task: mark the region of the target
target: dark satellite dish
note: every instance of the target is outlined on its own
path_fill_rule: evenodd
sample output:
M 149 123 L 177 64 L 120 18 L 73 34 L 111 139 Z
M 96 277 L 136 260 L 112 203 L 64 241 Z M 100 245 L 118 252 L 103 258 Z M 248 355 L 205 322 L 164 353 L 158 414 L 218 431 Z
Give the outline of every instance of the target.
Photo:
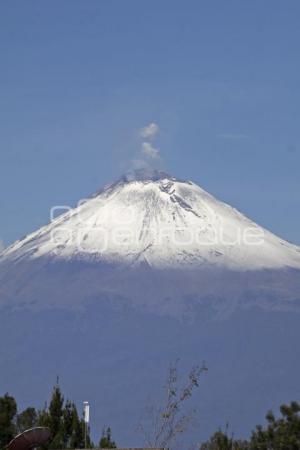
M 36 428 L 29 429 L 18 435 L 6 446 L 7 450 L 28 450 L 33 449 L 45 443 L 50 439 L 51 435 L 50 429 L 46 427 L 34 427 Z

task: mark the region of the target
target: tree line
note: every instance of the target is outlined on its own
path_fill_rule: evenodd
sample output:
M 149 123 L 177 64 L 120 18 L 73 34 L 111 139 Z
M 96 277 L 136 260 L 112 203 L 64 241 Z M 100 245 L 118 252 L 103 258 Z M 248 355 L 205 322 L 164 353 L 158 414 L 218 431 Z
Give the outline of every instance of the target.
M 225 431 L 219 430 L 215 432 L 211 438 L 200 446 L 200 450 L 300 450 L 300 404 L 296 400 L 287 405 L 283 404 L 280 408 L 280 415 L 277 419 L 273 412 L 269 411 L 266 416 L 266 426 L 258 425 L 252 433 L 249 440 L 245 440 L 235 439 L 233 435 L 228 432 L 228 426 Z
M 69 400 L 65 400 L 58 383 L 53 388 L 49 405 L 46 403 L 42 409 L 37 410 L 33 407 L 29 407 L 19 413 L 15 398 L 7 393 L 0 398 L 0 450 L 4 450 L 9 442 L 18 434 L 28 429 L 38 426 L 50 427 L 52 437 L 50 443 L 44 446 L 44 450 L 57 449 L 72 449 L 93 448 L 94 444 L 91 440 L 88 429 L 85 437 L 85 423 L 83 417 L 79 414 L 75 403 Z M 112 439 L 110 426 L 102 431 L 102 435 L 97 446 L 99 448 L 116 448 L 116 444 Z
M 75 403 L 65 399 L 57 382 L 53 389 L 49 404 L 45 404 L 42 409 L 37 410 L 33 407 L 29 407 L 22 411 L 18 411 L 16 400 L 8 394 L 0 397 L 0 450 L 4 450 L 9 442 L 19 433 L 36 426 L 45 426 L 50 428 L 52 436 L 51 441 L 43 448 L 44 450 L 61 449 L 102 448 L 116 448 L 116 444 L 113 439 L 110 427 L 103 429 L 100 441 L 94 446 L 88 431 L 85 439 L 85 423 L 83 418 L 78 412 Z M 300 404 L 294 401 L 289 404 L 280 406 L 280 414 L 278 418 L 270 410 L 266 416 L 266 424 L 257 426 L 248 439 L 238 439 L 228 430 L 228 426 L 223 430 L 219 429 L 205 442 L 195 447 L 199 450 L 300 450 Z M 188 380 L 181 390 L 177 388 L 177 366 L 171 366 L 168 379 L 165 387 L 167 393 L 165 403 L 156 410 L 152 410 L 154 427 L 151 431 L 141 426 L 145 442 L 152 447 L 158 446 L 171 449 L 178 436 L 187 431 L 190 420 L 192 416 L 181 409 L 192 395 L 194 388 L 198 387 L 199 378 L 207 370 L 204 366 L 195 368 L 189 373 Z

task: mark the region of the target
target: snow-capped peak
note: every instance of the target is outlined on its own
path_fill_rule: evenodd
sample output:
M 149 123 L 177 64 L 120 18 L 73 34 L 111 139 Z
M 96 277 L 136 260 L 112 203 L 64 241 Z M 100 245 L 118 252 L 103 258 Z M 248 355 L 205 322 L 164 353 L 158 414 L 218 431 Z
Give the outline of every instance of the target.
M 54 220 L 48 225 L 14 244 L 3 253 L 2 258 L 10 259 L 47 257 L 65 259 L 78 258 L 133 265 L 144 264 L 158 268 L 199 267 L 218 267 L 241 270 L 255 270 L 263 268 L 293 267 L 300 268 L 300 249 L 286 242 L 254 223 L 229 205 L 217 200 L 197 185 L 189 181 L 180 180 L 166 173 L 155 170 L 142 169 L 125 175 L 73 209 Z
M 143 169 L 138 169 L 131 171 L 128 172 L 120 178 L 120 181 L 128 182 L 135 181 L 158 181 L 164 179 L 169 179 L 175 181 L 176 181 L 176 178 L 166 172 L 155 169 L 149 168 L 141 168 Z

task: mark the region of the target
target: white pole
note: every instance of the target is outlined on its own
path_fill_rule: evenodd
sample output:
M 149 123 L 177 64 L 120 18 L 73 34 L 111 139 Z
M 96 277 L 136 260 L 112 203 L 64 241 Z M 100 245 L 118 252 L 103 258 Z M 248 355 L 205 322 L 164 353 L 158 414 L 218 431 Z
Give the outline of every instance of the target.
M 84 413 L 85 431 L 85 450 L 87 447 L 87 437 L 89 421 L 90 410 L 89 403 L 86 401 L 83 402 L 84 409 Z

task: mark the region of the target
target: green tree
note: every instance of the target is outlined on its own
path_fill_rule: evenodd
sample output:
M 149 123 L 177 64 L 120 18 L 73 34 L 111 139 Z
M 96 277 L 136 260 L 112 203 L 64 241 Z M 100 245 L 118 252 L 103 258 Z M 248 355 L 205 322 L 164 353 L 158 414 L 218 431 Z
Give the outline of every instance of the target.
M 49 427 L 50 429 L 50 418 L 47 405 L 47 402 L 45 402 L 44 408 L 38 411 L 37 416 L 37 426 Z
M 294 401 L 287 405 L 284 404 L 280 406 L 281 417 L 277 419 L 271 411 L 266 415 L 267 425 L 265 428 L 261 426 L 257 426 L 255 431 L 252 434 L 250 442 L 250 449 L 254 450 L 258 449 L 263 450 L 300 450 L 300 404 Z
M 46 402 L 44 408 L 38 412 L 37 425 L 40 426 L 45 426 L 50 428 L 52 436 L 51 442 L 44 447 L 49 448 L 53 448 L 58 449 L 65 448 L 65 434 L 63 416 L 63 411 L 64 399 L 59 386 L 57 382 L 53 389 L 49 405 L 49 408 Z
M 294 401 L 287 405 L 283 404 L 280 408 L 281 417 L 276 418 L 271 410 L 266 414 L 267 426 L 258 425 L 251 435 L 250 441 L 235 440 L 228 435 L 228 427 L 225 433 L 220 430 L 213 434 L 209 441 L 205 442 L 200 446 L 200 450 L 300 450 L 300 404 Z
M 100 440 L 99 447 L 102 448 L 108 449 L 117 448 L 116 445 L 116 443 L 112 440 L 111 433 L 111 429 L 109 426 L 106 430 L 104 427 L 102 434 L 102 436 Z
M 2 397 L 0 397 L 0 448 L 4 449 L 5 447 L 10 441 L 15 436 L 16 432 L 15 420 L 17 412 L 17 404 L 14 398 L 7 393 Z
M 58 384 L 55 385 L 53 389 L 50 401 L 49 407 L 45 404 L 44 408 L 38 412 L 38 417 L 37 422 L 39 426 L 46 426 L 50 428 L 52 435 L 51 443 L 45 447 L 51 449 L 72 449 L 76 448 L 80 449 L 85 447 L 85 425 L 83 419 L 79 417 L 76 406 L 74 403 L 69 400 L 64 401 L 64 398 Z M 87 447 L 92 449 L 93 445 L 88 432 L 87 437 Z
M 52 439 L 50 443 L 49 448 L 56 449 L 60 449 L 65 448 L 68 444 L 68 437 L 66 433 L 64 421 L 64 414 L 67 414 L 64 410 L 64 398 L 62 394 L 61 390 L 57 382 L 56 386 L 54 386 L 48 410 L 48 417 L 45 413 L 46 424 L 48 420 L 48 425 L 51 431 L 52 435 Z
M 82 419 L 80 419 L 75 404 L 72 404 L 71 414 L 72 418 L 72 428 L 70 440 L 70 447 L 71 449 L 78 448 L 84 448 L 85 446 L 85 436 L 84 429 L 85 425 Z
M 64 399 L 59 386 L 58 384 L 53 388 L 52 397 L 49 406 L 49 414 L 50 428 L 52 433 L 54 437 L 60 433 L 62 427 L 63 409 Z
M 64 444 L 65 448 L 70 448 L 70 445 L 73 428 L 73 409 L 74 405 L 68 400 L 67 400 L 64 407 L 63 412 L 63 418 L 64 438 Z
M 249 444 L 247 441 L 235 440 L 232 434 L 231 437 L 228 433 L 228 425 L 225 431 L 219 430 L 213 434 L 209 441 L 206 442 L 201 445 L 200 450 L 249 450 Z
M 29 407 L 24 410 L 24 411 L 17 415 L 17 429 L 18 433 L 20 433 L 28 429 L 32 428 L 36 426 L 38 421 L 38 416 L 36 411 L 34 407 Z
M 44 408 L 38 411 L 31 407 L 27 408 L 19 414 L 17 414 L 17 405 L 15 399 L 7 394 L 3 397 L 0 397 L 0 450 L 4 450 L 6 445 L 19 433 L 36 426 L 42 426 L 49 427 L 51 431 L 52 437 L 51 441 L 43 446 L 43 450 L 56 449 L 79 449 L 85 447 L 85 424 L 83 418 L 80 418 L 75 404 L 69 400 L 64 401 L 64 397 L 57 382 L 52 391 L 49 407 L 46 402 Z M 89 429 L 86 438 L 86 444 L 87 448 L 92 448 L 93 444 L 90 438 Z

